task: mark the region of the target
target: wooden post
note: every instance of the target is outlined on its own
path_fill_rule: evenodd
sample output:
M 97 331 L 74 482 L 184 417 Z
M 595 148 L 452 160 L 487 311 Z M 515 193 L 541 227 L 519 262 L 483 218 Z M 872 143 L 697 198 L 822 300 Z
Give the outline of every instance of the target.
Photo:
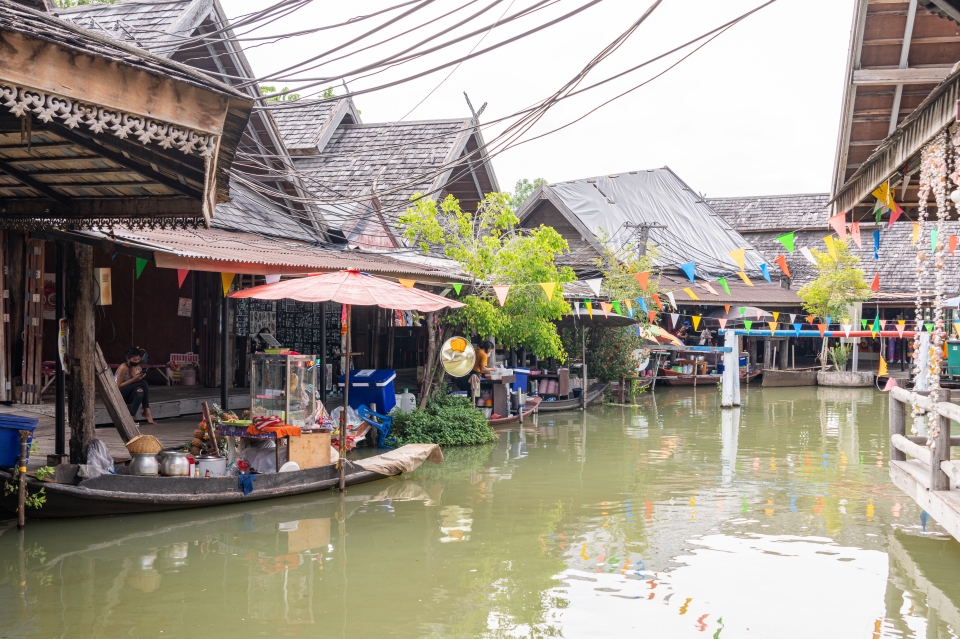
M 67 289 L 67 309 L 70 316 L 69 359 L 70 368 L 69 421 L 71 429 L 70 456 L 72 463 L 85 463 L 89 444 L 95 437 L 95 375 L 94 371 L 96 350 L 94 309 L 96 298 L 93 277 L 93 247 L 73 243 L 68 246 L 66 270 L 69 279 Z
M 950 477 L 941 469 L 941 461 L 950 461 L 950 434 L 951 420 L 947 417 L 941 416 L 938 411 L 937 417 L 939 424 L 939 436 L 934 440 L 935 448 L 931 449 L 931 469 L 930 490 L 935 491 L 946 491 L 950 489 Z
M 9 324 L 7 348 L 10 354 L 8 360 L 7 381 L 11 386 L 6 398 L 11 401 L 19 400 L 21 387 L 23 382 L 20 373 L 20 364 L 23 360 L 24 304 L 25 292 L 24 277 L 25 241 L 24 234 L 20 232 L 7 231 L 7 243 L 8 257 L 5 289 L 8 294 L 8 304 Z
M 906 428 L 906 417 L 905 404 L 895 397 L 891 392 L 889 395 L 889 434 L 891 438 L 895 435 L 905 436 Z M 890 461 L 906 461 L 906 454 L 890 444 Z
M 419 408 L 424 410 L 431 389 L 433 378 L 433 372 L 432 368 L 437 349 L 437 343 L 434 324 L 435 312 L 426 312 L 424 321 L 427 323 L 428 341 L 428 348 L 427 357 L 424 366 L 424 370 L 423 389 Z
M 105 407 L 122 439 L 125 443 L 141 434 L 128 410 L 115 380 L 98 344 L 95 344 L 95 369 L 94 367 L 96 389 L 103 400 Z
M 28 442 L 31 434 L 30 431 L 23 430 L 19 431 L 20 439 L 20 457 L 18 461 L 18 506 L 17 510 L 18 516 L 18 528 L 23 529 L 25 525 L 26 489 Z
M 66 455 L 66 408 L 65 373 L 59 353 L 59 346 L 56 353 L 55 376 L 55 454 L 61 457 Z M 66 317 L 65 310 L 65 292 L 66 288 L 64 279 L 65 251 L 65 246 L 63 242 L 57 242 L 55 259 L 56 323 L 57 343 L 59 343 L 60 322 Z
M 201 405 L 203 419 L 208 431 L 211 440 L 213 452 L 215 456 L 220 457 L 221 455 L 217 439 L 217 434 L 214 426 L 213 421 L 207 402 L 203 401 Z M 279 466 L 277 468 L 279 472 Z
M 349 405 L 350 371 L 350 361 L 352 345 L 351 342 L 351 317 L 352 305 L 345 305 L 346 311 L 346 355 L 344 395 L 344 402 L 340 422 L 340 442 L 338 459 L 339 475 L 339 489 L 342 493 L 345 489 L 345 467 L 347 448 L 348 444 L 347 439 L 347 420 Z
M 586 333 L 587 329 L 584 325 L 582 328 L 582 380 L 581 403 L 581 409 L 585 409 L 587 406 L 587 392 L 589 387 L 586 345 Z

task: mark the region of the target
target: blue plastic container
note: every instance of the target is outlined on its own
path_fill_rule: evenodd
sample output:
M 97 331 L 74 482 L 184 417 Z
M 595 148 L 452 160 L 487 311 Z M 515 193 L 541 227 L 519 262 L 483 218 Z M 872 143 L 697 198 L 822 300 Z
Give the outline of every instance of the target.
M 13 468 L 20 455 L 20 430 L 27 430 L 31 432 L 30 440 L 32 443 L 32 435 L 38 424 L 38 419 L 22 415 L 10 414 L 0 414 L 0 467 Z
M 371 409 L 376 405 L 376 412 L 387 415 L 396 405 L 394 382 L 396 375 L 395 371 L 391 369 L 367 369 L 363 370 L 350 370 L 349 406 L 356 409 L 361 405 L 365 405 Z M 345 381 L 344 376 L 340 376 L 338 384 L 342 389 Z
M 520 368 L 513 368 L 515 379 L 512 385 L 512 391 L 527 393 L 528 389 L 527 384 L 530 372 L 530 369 Z

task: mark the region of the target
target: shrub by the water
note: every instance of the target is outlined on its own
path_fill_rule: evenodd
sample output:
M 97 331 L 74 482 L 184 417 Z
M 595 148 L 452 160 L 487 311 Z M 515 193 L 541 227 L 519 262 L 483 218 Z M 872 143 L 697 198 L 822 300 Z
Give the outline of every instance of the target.
M 392 434 L 398 445 L 417 443 L 434 443 L 443 446 L 471 445 L 482 444 L 497 440 L 497 436 L 481 412 L 475 408 L 467 397 L 450 395 L 442 392 L 429 401 L 423 411 L 418 408 L 408 413 L 395 411 Z

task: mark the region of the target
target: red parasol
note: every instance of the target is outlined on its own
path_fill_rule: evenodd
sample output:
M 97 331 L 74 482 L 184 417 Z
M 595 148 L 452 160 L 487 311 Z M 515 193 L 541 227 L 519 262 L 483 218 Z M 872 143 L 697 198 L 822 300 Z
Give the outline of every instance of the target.
M 463 303 L 421 290 L 407 287 L 353 270 L 346 270 L 293 279 L 255 287 L 230 293 L 231 298 L 282 299 L 292 299 L 305 302 L 334 302 L 348 305 L 377 306 L 381 308 L 425 312 L 437 311 L 443 308 L 463 308 Z

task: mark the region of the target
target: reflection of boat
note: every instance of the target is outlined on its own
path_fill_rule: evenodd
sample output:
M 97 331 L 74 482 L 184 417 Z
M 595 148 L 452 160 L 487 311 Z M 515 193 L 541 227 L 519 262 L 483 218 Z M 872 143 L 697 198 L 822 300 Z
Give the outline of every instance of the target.
M 47 503 L 40 509 L 28 509 L 27 516 L 31 518 L 79 517 L 169 511 L 271 499 L 331 489 L 338 485 L 339 471 L 335 464 L 299 471 L 254 475 L 253 490 L 245 497 L 236 476 L 203 478 L 175 477 L 143 477 L 127 475 L 106 475 L 81 481 L 76 485 L 45 482 L 29 479 L 28 492 L 35 495 L 43 488 Z M 439 463 L 443 457 L 437 445 L 408 445 L 391 452 L 354 462 L 346 460 L 346 485 L 351 486 L 413 471 L 428 459 Z M 16 511 L 16 494 L 0 496 L 0 506 L 12 512 Z M 0 482 L 11 479 L 10 474 L 0 471 Z
M 581 408 L 582 402 L 580 398 L 571 398 L 571 399 L 552 401 L 542 401 L 539 406 L 538 412 L 553 412 Z M 596 382 L 589 387 L 586 397 L 586 405 L 588 405 L 602 395 L 609 384 L 605 382 Z M 653 378 L 645 378 L 652 380 Z M 648 380 L 647 384 L 651 383 Z
M 695 376 L 691 374 L 678 373 L 669 369 L 660 369 L 658 377 L 658 382 L 668 386 L 687 386 L 717 384 L 722 381 L 722 374 L 711 374 Z M 749 379 L 752 380 L 763 374 L 763 371 L 758 370 L 749 375 Z M 741 381 L 747 381 L 747 375 L 743 372 L 740 376 Z
M 813 368 L 811 369 L 795 369 L 773 370 L 765 370 L 762 383 L 762 387 L 784 387 L 813 386 L 817 385 L 817 374 L 819 369 Z
M 524 405 L 523 414 L 524 418 L 534 413 L 542 403 L 540 397 L 535 396 L 533 397 L 528 397 Z M 487 420 L 489 425 L 494 426 L 513 423 L 518 421 L 520 417 L 518 414 L 512 414 L 508 416 L 500 418 L 490 418 Z

